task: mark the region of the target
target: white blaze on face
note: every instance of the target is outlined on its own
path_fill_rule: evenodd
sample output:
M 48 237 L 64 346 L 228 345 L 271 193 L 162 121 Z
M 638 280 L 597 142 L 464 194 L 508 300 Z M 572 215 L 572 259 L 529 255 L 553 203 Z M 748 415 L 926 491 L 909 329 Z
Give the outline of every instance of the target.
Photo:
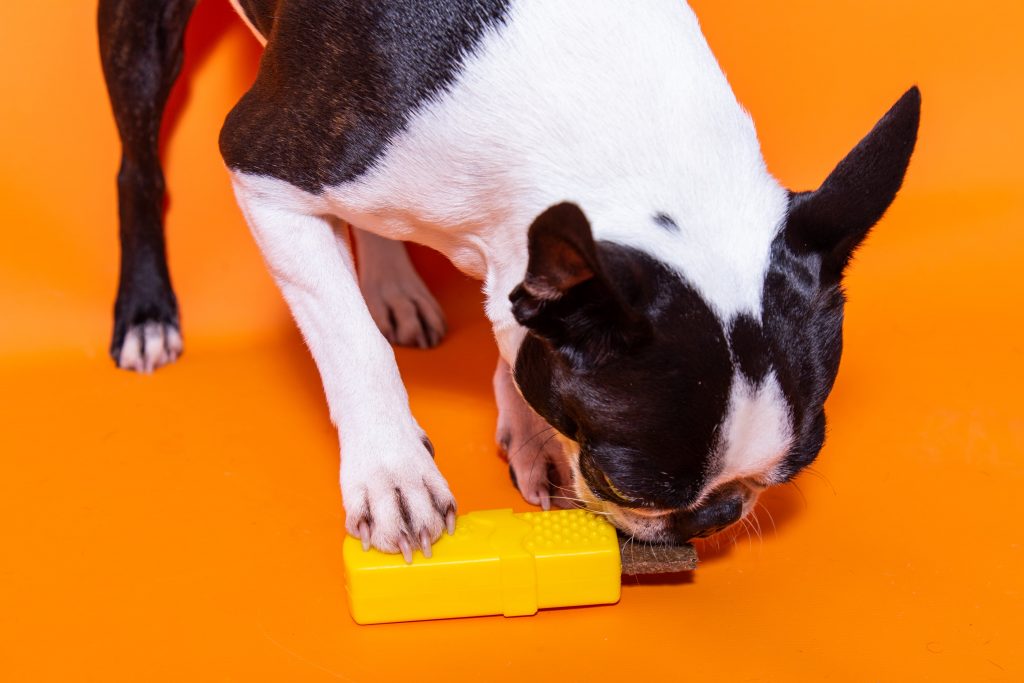
M 728 412 L 722 427 L 722 438 L 717 472 L 705 490 L 709 493 L 722 483 L 751 477 L 770 480 L 773 471 L 784 458 L 792 443 L 791 411 L 774 373 L 769 373 L 763 382 L 755 386 L 737 372 L 732 386 Z

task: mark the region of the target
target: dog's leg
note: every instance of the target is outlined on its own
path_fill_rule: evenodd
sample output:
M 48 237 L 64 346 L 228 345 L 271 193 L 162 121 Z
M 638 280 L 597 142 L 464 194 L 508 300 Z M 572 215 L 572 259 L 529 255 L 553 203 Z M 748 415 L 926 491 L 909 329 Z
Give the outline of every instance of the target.
M 305 338 L 320 371 L 332 419 L 339 430 L 342 448 L 341 483 L 349 533 L 362 538 L 365 547 L 373 546 L 389 552 L 402 552 L 408 560 L 417 546 L 429 554 L 431 545 L 446 527 L 454 529 L 455 504 L 447 484 L 432 459 L 432 445 L 411 414 L 392 349 L 377 328 L 360 293 L 346 231 L 339 221 L 337 230 L 319 207 L 313 208 L 289 197 L 288 185 L 281 181 L 235 173 L 233 180 L 238 201 L 263 254 Z
M 573 507 L 570 469 L 555 430 L 529 406 L 516 388 L 509 365 L 500 358 L 493 379 L 494 390 L 499 412 L 496 439 L 499 447 L 506 455 L 512 481 L 527 502 L 549 510 L 552 504 L 559 507 Z
M 110 352 L 119 367 L 146 373 L 175 360 L 182 351 L 178 310 L 167 267 L 163 225 L 164 181 L 158 153 L 158 141 L 164 105 L 182 64 L 184 32 L 196 0 L 101 0 L 97 11 L 102 65 L 122 145 L 122 157 L 118 180 L 121 256 L 119 282 L 114 314 L 114 329 Z
M 356 229 L 355 237 L 360 286 L 372 317 L 383 334 L 393 344 L 423 348 L 435 347 L 446 333 L 446 323 L 442 309 L 416 271 L 402 242 L 387 239 Z

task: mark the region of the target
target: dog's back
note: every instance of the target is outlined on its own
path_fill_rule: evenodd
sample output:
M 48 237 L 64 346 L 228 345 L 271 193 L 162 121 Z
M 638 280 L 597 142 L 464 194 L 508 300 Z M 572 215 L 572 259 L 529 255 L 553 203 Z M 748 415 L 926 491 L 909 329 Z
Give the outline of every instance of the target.
M 401 3 L 376 3 L 371 13 L 362 2 L 311 3 L 281 2 L 267 68 L 228 118 L 221 143 L 228 166 L 242 173 L 275 177 L 314 195 L 326 192 L 338 214 L 363 228 L 393 237 L 410 235 L 449 255 L 462 268 L 482 278 L 487 272 L 466 241 L 506 239 L 510 249 L 525 250 L 525 227 L 541 210 L 567 197 L 587 207 L 596 236 L 656 253 L 692 280 L 723 315 L 758 312 L 770 245 L 786 209 L 787 194 L 766 171 L 752 122 L 739 105 L 707 45 L 690 8 L 675 0 L 652 0 L 642 11 L 616 0 L 541 0 L 445 2 L 428 11 Z M 501 300 L 516 282 L 487 282 L 491 298 Z M 657 214 L 667 217 L 665 231 L 636 230 Z M 253 13 L 254 26 L 269 20 Z

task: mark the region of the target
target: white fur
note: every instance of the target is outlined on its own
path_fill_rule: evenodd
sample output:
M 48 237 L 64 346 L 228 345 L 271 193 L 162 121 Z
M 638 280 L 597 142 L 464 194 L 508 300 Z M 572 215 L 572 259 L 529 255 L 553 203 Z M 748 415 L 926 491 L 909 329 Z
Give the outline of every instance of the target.
M 149 373 L 163 366 L 174 362 L 182 354 L 183 344 L 179 331 L 173 326 L 155 322 L 150 322 L 143 325 L 132 326 L 127 330 L 117 362 L 118 367 L 144 373 Z
M 424 433 L 412 416 L 391 347 L 377 329 L 360 292 L 346 233 L 324 217 L 327 208 L 317 199 L 280 180 L 233 172 L 232 179 L 238 201 L 273 276 L 288 303 L 320 370 L 332 421 L 337 425 L 342 443 L 341 482 L 349 532 L 382 549 L 398 553 L 403 541 L 416 547 L 421 533 L 436 541 L 445 525 L 445 510 L 454 503 L 446 483 L 423 444 Z M 401 492 L 413 527 L 403 540 L 403 515 L 395 494 Z M 358 526 L 363 519 L 371 519 L 369 540 Z
M 326 196 L 355 224 L 388 237 L 421 241 L 442 251 L 465 271 L 485 279 L 488 308 L 505 360 L 512 360 L 522 334 L 512 320 L 507 295 L 525 274 L 525 229 L 542 210 L 562 200 L 577 201 L 591 220 L 596 237 L 638 247 L 670 264 L 695 285 L 724 321 L 739 312 L 758 313 L 770 244 L 785 214 L 786 193 L 765 169 L 753 125 L 736 100 L 702 36 L 692 10 L 677 0 L 645 0 L 641 7 L 618 0 L 516 0 L 506 26 L 487 35 L 452 91 L 423 107 L 374 168 L 355 181 L 330 189 Z M 656 212 L 671 214 L 682 230 L 676 235 L 652 224 Z
M 754 387 L 740 374 L 736 375 L 733 382 L 727 416 L 722 429 L 723 437 L 719 457 L 717 474 L 706 487 L 705 492 L 710 492 L 722 484 L 739 479 L 771 479 L 771 474 L 784 458 L 792 443 L 791 413 L 774 373 L 770 373 L 759 387 Z

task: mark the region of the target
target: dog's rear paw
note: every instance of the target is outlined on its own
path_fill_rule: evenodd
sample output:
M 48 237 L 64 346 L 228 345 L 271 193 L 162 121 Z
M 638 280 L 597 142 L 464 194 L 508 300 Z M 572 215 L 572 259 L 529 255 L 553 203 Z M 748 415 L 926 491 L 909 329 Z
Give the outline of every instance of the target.
M 437 346 L 447 332 L 443 310 L 417 272 L 408 255 L 404 243 L 356 230 L 359 261 L 359 283 L 368 308 L 377 326 L 390 343 L 402 346 L 429 348 Z
M 421 550 L 425 556 L 430 557 L 432 545 L 446 529 L 449 534 L 454 532 L 456 505 L 447 483 L 430 457 L 429 451 L 410 458 L 406 461 L 375 465 L 367 467 L 345 467 L 345 458 L 350 456 L 343 455 L 342 487 L 346 510 L 346 526 L 348 533 L 361 539 L 364 549 L 374 548 L 391 553 L 401 553 L 407 562 L 411 562 L 413 550 Z
M 413 270 L 395 275 L 393 280 L 370 276 L 361 279 L 361 287 L 371 315 L 384 336 L 393 344 L 410 347 L 431 348 L 439 344 L 447 331 L 444 312 L 427 287 Z
M 144 373 L 150 373 L 156 369 L 174 362 L 181 354 L 183 350 L 182 337 L 176 324 L 151 321 L 129 326 L 118 343 L 116 339 L 111 349 L 111 354 L 119 368 Z

